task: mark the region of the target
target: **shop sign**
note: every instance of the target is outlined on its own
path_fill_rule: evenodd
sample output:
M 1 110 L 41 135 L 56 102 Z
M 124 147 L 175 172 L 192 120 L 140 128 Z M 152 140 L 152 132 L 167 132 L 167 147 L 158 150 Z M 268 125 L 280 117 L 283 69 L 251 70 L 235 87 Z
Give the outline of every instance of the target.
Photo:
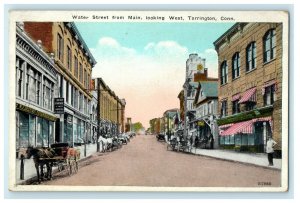
M 54 98 L 54 113 L 57 114 L 64 114 L 64 98 Z

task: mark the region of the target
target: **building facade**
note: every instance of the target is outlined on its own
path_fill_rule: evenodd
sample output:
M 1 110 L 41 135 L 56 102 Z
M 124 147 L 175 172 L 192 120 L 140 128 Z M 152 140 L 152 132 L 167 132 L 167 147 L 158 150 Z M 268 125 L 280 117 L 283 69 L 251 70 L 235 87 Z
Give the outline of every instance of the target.
M 58 74 L 54 67 L 54 61 L 43 50 L 42 41 L 34 41 L 30 38 L 28 36 L 24 29 L 24 23 L 19 22 L 16 27 L 16 75 L 15 93 L 16 97 L 16 140 L 17 158 L 19 158 L 19 152 L 30 146 L 37 147 L 48 147 L 55 142 L 55 122 L 58 118 L 58 116 L 54 114 L 54 108 L 53 99 L 58 93 L 57 80 Z
M 215 48 L 218 53 L 219 62 L 219 113 L 221 117 L 218 121 L 220 132 L 219 142 L 221 147 L 226 148 L 234 148 L 243 151 L 265 152 L 266 142 L 268 136 L 272 136 L 274 140 L 278 143 L 275 148 L 276 156 L 281 156 L 281 144 L 282 134 L 281 135 L 282 104 L 282 24 L 278 23 L 237 23 L 214 42 Z
M 197 140 L 195 144 L 196 147 L 207 148 L 218 148 L 218 127 L 216 122 L 216 118 L 218 118 L 218 79 L 214 80 L 216 81 L 211 80 L 209 81 L 205 80 L 200 82 L 198 87 L 194 103 L 196 111 L 196 116 L 194 122 L 194 127 Z
M 70 22 L 25 22 L 25 31 L 35 40 L 40 40 L 44 42 L 43 45 L 47 53 L 54 53 L 54 57 L 55 67 L 59 75 L 58 80 L 59 88 L 58 98 L 64 98 L 64 113 L 60 115 L 60 119 L 56 121 L 56 131 L 55 142 L 67 142 L 72 146 L 87 143 L 91 133 L 90 109 L 92 97 L 91 93 L 89 92 L 92 69 L 96 62 L 85 43 L 74 23 Z

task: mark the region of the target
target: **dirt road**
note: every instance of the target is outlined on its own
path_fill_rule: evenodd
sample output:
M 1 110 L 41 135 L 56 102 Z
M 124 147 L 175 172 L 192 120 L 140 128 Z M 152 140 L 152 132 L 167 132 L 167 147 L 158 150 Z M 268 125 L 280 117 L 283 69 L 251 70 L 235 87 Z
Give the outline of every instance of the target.
M 121 149 L 103 154 L 99 153 L 80 163 L 79 172 L 69 177 L 64 174 L 55 174 L 53 181 L 44 182 L 45 185 L 60 185 L 101 186 L 168 186 L 187 187 L 191 186 L 198 187 L 258 187 L 259 185 L 267 183 L 267 186 L 280 186 L 280 171 L 247 165 L 200 156 L 166 150 L 166 143 L 157 141 L 153 135 L 138 135 L 132 138 L 128 145 L 124 145 Z

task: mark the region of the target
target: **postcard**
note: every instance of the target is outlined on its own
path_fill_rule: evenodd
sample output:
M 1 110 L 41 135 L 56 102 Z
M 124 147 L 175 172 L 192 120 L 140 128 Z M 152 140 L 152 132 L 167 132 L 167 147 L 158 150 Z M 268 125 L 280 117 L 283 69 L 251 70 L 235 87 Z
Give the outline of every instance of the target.
M 69 11 L 46 11 L 12 10 L 9 15 L 9 92 L 9 190 L 14 191 L 162 191 L 283 192 L 288 191 L 288 52 L 289 14 L 284 11 Z

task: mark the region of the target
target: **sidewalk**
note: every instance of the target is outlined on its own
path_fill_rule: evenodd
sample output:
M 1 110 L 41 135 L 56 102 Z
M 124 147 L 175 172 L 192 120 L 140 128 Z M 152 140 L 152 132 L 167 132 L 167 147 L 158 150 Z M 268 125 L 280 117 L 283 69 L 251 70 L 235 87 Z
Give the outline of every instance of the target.
M 274 169 L 281 170 L 282 164 L 282 159 L 273 159 L 274 166 L 268 166 L 268 161 L 267 154 L 265 153 L 255 153 L 237 152 L 229 150 L 213 149 L 200 149 L 192 148 L 191 154 L 192 153 L 193 154 L 210 157 L 228 161 L 239 162 L 241 163 L 254 165 L 262 167 Z

